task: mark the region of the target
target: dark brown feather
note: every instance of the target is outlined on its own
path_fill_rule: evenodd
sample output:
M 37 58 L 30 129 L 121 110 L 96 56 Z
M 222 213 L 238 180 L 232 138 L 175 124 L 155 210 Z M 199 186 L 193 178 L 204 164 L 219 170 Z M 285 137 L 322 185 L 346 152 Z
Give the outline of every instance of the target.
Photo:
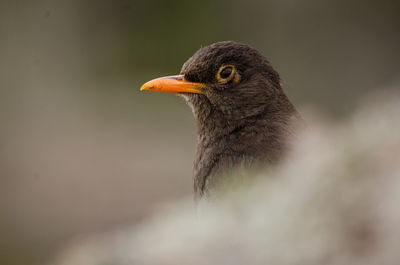
M 198 124 L 198 141 L 194 164 L 194 186 L 196 197 L 201 197 L 218 184 L 220 176 L 228 174 L 240 166 L 248 167 L 258 163 L 275 163 L 281 159 L 287 147 L 287 140 L 289 136 L 294 134 L 294 123 L 301 119 L 296 110 L 282 90 L 278 73 L 274 70 L 266 58 L 255 49 L 247 45 L 234 42 L 228 41 L 213 44 L 197 51 L 183 66 L 181 72 L 187 80 L 205 83 L 213 89 L 204 90 L 204 94 L 184 94 L 183 96 L 191 107 Z M 234 65 L 240 76 L 240 82 L 223 84 L 217 83 L 216 74 L 220 67 L 227 64 Z

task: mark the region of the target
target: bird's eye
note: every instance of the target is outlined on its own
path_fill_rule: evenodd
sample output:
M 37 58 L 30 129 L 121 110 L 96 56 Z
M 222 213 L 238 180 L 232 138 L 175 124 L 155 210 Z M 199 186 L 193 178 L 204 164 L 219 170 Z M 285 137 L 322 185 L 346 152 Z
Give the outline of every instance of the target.
M 233 79 L 235 83 L 239 81 L 239 76 L 234 66 L 232 65 L 222 65 L 218 71 L 216 76 L 218 83 L 223 84 L 227 83 Z
M 224 79 L 227 79 L 231 74 L 233 70 L 231 67 L 227 67 L 223 69 L 220 73 L 220 77 Z

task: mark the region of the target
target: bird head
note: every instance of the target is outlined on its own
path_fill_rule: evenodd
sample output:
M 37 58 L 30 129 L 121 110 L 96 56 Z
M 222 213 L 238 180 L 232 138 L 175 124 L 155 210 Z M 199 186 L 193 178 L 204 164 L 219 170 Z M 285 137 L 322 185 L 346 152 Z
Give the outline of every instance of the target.
M 248 45 L 229 41 L 223 41 L 201 48 L 190 58 L 184 64 L 179 75 L 158 78 L 145 83 L 140 90 L 145 90 L 178 93 L 184 97 L 192 108 L 195 115 L 200 121 L 210 116 L 220 116 L 217 118 L 213 117 L 213 121 L 221 119 L 225 127 L 230 124 L 235 124 L 240 120 L 266 112 L 269 107 L 272 113 L 277 101 L 283 94 L 280 84 L 280 77 L 263 55 L 255 49 Z

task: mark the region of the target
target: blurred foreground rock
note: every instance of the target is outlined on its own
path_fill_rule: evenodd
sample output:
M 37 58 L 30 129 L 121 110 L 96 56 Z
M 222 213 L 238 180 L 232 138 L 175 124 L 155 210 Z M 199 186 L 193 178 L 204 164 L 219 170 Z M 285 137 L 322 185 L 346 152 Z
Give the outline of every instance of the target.
M 197 211 L 191 198 L 187 199 L 165 208 L 141 224 L 94 236 L 73 242 L 56 256 L 55 265 L 74 265 L 181 264 L 305 264 L 400 264 L 400 228 L 400 211 L 398 205 L 400 201 L 400 100 L 399 96 L 381 97 L 376 96 L 371 99 L 375 104 L 365 103 L 363 107 L 347 121 L 337 124 L 312 123 L 287 161 L 278 168 L 262 175 L 246 187 L 227 191 L 224 197 L 211 202 L 202 202 Z

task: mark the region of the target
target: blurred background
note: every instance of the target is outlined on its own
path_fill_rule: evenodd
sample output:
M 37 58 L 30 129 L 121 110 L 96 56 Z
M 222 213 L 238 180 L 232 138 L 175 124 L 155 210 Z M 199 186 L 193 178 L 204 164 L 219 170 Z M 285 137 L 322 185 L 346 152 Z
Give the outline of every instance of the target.
M 139 85 L 155 77 L 179 73 L 181 65 L 200 47 L 222 40 L 233 40 L 250 44 L 260 50 L 271 62 L 281 75 L 286 93 L 298 107 L 309 106 L 339 120 L 352 111 L 367 93 L 384 89 L 400 82 L 400 2 L 395 0 L 368 1 L 344 0 L 318 1 L 314 0 L 226 1 L 158 1 L 98 0 L 8 1 L 0 0 L 0 264 L 42 264 L 71 239 L 137 222 L 166 202 L 185 196 L 191 196 L 192 188 L 191 172 L 196 136 L 196 127 L 191 111 L 179 97 L 171 94 L 139 92 Z

